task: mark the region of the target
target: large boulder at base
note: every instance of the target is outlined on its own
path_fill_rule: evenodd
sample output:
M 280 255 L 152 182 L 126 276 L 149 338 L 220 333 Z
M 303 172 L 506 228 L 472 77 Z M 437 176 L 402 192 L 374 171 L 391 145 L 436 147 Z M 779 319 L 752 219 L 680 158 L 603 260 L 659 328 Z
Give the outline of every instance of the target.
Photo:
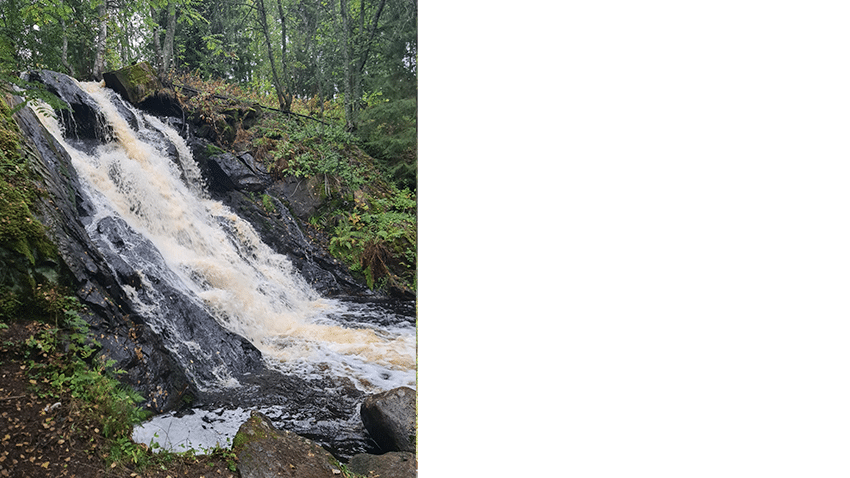
M 103 76 L 105 85 L 118 93 L 127 101 L 135 106 L 151 111 L 158 115 L 169 116 L 182 116 L 180 105 L 173 94 L 164 89 L 163 85 L 160 81 L 154 68 L 146 62 L 140 62 L 115 71 L 105 72 Z
M 238 458 L 238 468 L 241 478 L 270 478 L 274 477 L 303 478 L 332 478 L 340 475 L 340 471 L 334 464 L 335 460 L 331 454 L 315 443 L 290 431 L 276 429 L 268 418 L 256 411 L 252 411 L 251 416 L 240 428 L 234 439 L 233 450 Z
M 353 473 L 367 477 L 396 478 L 417 478 L 417 464 L 415 454 L 408 452 L 390 452 L 382 455 L 360 454 L 353 456 L 347 465 L 347 469 Z
M 369 396 L 361 406 L 361 419 L 370 436 L 383 452 L 398 451 L 416 452 L 416 391 L 407 387 L 400 387 L 389 391 Z

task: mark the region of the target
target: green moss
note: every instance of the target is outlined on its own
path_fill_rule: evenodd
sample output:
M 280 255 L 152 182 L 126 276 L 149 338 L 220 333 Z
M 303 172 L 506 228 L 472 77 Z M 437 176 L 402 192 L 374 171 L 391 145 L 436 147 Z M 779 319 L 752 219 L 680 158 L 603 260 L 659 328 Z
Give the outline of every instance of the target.
M 35 289 L 40 283 L 55 283 L 59 281 L 59 272 L 56 266 L 59 257 L 57 248 L 48 238 L 44 227 L 32 213 L 40 193 L 35 175 L 29 166 L 32 153 L 21 147 L 22 142 L 20 132 L 5 101 L 0 98 L 0 269 L 0 316 L 13 319 L 30 308 Z
M 226 151 L 218 147 L 213 144 L 209 144 L 206 149 L 206 154 L 209 156 L 214 156 L 216 155 L 225 153 Z
M 55 248 L 46 237 L 43 225 L 36 219 L 31 210 L 38 196 L 38 189 L 35 183 L 35 177 L 27 163 L 27 156 L 20 154 L 20 133 L 5 102 L 0 101 L 0 155 L 0 244 L 27 257 L 31 264 L 35 264 L 37 255 L 52 257 L 56 255 Z
M 161 88 L 161 85 L 154 69 L 147 62 L 142 62 L 121 69 L 113 72 L 125 89 L 131 103 L 136 104 L 148 98 Z
M 238 432 L 235 436 L 233 440 L 232 447 L 234 450 L 242 446 L 249 441 L 249 437 L 243 432 Z

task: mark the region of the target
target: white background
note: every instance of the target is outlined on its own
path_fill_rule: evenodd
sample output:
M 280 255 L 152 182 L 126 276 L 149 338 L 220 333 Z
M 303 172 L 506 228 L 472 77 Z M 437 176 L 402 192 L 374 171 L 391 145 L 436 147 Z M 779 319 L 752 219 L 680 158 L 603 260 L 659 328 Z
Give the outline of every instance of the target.
M 850 7 L 841 1 L 708 1 L 443 2 L 420 2 L 419 379 L 419 477 L 720 477 L 847 476 L 850 471 L 850 124 Z

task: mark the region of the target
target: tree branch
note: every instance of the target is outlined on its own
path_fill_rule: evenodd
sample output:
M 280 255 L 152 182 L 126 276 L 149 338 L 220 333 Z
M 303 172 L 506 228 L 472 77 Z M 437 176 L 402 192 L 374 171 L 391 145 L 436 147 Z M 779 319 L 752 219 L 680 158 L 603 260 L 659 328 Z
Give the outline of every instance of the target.
M 283 113 L 293 116 L 312 120 L 327 126 L 331 126 L 331 125 L 319 119 L 312 116 L 300 114 L 289 111 L 285 111 L 281 109 L 265 106 L 266 105 L 256 104 L 265 110 Z M 211 97 L 218 99 L 243 103 L 252 103 L 235 97 L 219 94 L 212 94 Z M 199 90 L 189 86 L 181 84 L 171 83 L 168 87 L 175 88 L 179 88 L 195 94 L 200 94 L 203 93 Z

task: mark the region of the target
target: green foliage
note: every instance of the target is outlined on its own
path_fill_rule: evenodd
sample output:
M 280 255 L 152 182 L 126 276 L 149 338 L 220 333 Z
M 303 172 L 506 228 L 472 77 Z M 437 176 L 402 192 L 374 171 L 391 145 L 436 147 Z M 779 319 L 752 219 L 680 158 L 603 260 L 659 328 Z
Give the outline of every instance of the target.
M 291 175 L 302 178 L 318 176 L 325 179 L 327 194 L 333 185 L 341 193 L 349 192 L 362 187 L 371 179 L 370 171 L 360 162 L 352 159 L 351 148 L 356 142 L 356 138 L 341 127 L 310 122 L 303 123 L 279 117 L 265 119 L 255 130 L 255 138 L 252 142 L 259 152 L 259 157 L 274 176 Z
M 207 451 L 207 456 L 217 456 L 224 460 L 228 469 L 232 472 L 237 472 L 237 467 L 238 457 L 235 450 L 236 448 L 236 437 L 234 437 L 234 441 L 232 446 L 226 447 L 217 446 L 212 449 Z
M 356 201 L 357 205 L 351 213 L 340 210 L 335 211 L 332 215 L 337 221 L 329 246 L 330 252 L 349 266 L 353 272 L 361 273 L 370 288 L 393 286 L 415 290 L 416 286 L 417 245 L 416 238 L 416 196 L 407 189 L 400 190 L 393 187 L 390 195 L 373 197 L 360 201 Z
M 272 198 L 266 194 L 262 194 L 262 205 L 264 210 L 269 213 L 277 213 L 277 209 L 272 201 Z
M 343 478 L 366 478 L 362 475 L 357 474 L 347 469 L 346 465 L 336 460 L 332 460 L 332 464 L 339 469 Z
M 417 102 L 415 98 L 407 98 L 394 101 L 387 100 L 375 102 L 360 115 L 361 123 L 358 133 L 364 141 L 364 147 L 368 153 L 377 159 L 383 170 L 388 176 L 402 186 L 412 189 L 416 189 L 417 153 Z
M 108 462 L 117 464 L 132 463 L 141 468 L 148 466 L 150 462 L 150 454 L 147 449 L 143 446 L 134 442 L 129 436 L 121 436 L 113 441 L 109 449 L 109 453 Z
M 41 383 L 37 393 L 43 398 L 60 399 L 67 395 L 86 404 L 86 410 L 102 424 L 101 432 L 110 444 L 110 458 L 115 461 L 131 461 L 139 464 L 145 450 L 137 446 L 128 439 L 134 425 L 146 419 L 149 413 L 137 407 L 144 397 L 118 381 L 115 376 L 125 372 L 114 369 L 114 361 L 95 356 L 100 344 L 90 336 L 88 325 L 80 314 L 82 308 L 75 297 L 58 295 L 55 288 L 42 292 L 41 303 L 48 320 L 55 321 L 53 327 L 44 327 L 24 342 L 24 357 L 33 383 Z

